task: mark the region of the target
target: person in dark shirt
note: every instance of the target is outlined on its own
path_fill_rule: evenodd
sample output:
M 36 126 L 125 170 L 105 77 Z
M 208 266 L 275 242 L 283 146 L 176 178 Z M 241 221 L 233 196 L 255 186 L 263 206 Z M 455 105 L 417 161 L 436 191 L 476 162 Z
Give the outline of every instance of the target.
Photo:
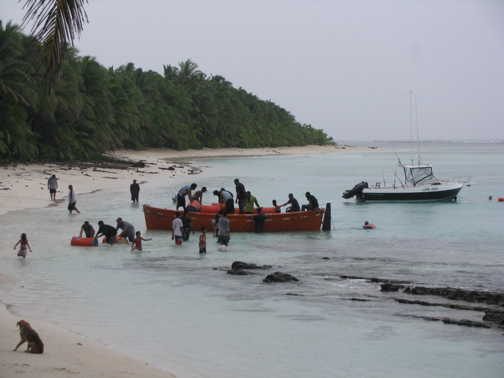
M 98 222 L 99 228 L 95 236 L 95 239 L 102 235 L 105 236 L 105 241 L 110 244 L 111 244 L 115 243 L 116 239 L 117 231 L 115 227 L 105 224 L 101 220 Z
M 319 209 L 318 199 L 309 192 L 306 192 L 305 196 L 308 201 L 308 204 L 302 206 L 302 211 L 306 211 L 315 210 Z
M 221 187 L 220 191 L 215 190 L 213 193 L 214 195 L 218 196 L 219 200 L 219 204 L 220 203 L 224 204 L 224 208 L 226 213 L 234 214 L 234 205 L 233 194 L 225 189 Z
M 289 193 L 288 198 L 289 198 L 287 202 L 279 206 L 280 208 L 286 206 L 286 205 L 290 205 L 291 206 L 286 209 L 286 212 L 293 212 L 300 211 L 300 207 L 298 202 L 294 197 L 292 193 Z
M 92 225 L 87 221 L 86 220 L 82 226 L 81 225 L 80 235 L 78 236 L 82 237 L 83 232 L 87 238 L 91 238 L 94 237 L 95 231 Z
M 254 229 L 256 233 L 262 233 L 264 230 L 264 224 L 266 219 L 266 215 L 263 212 L 261 207 L 257 208 L 257 214 L 253 216 L 254 224 Z
M 138 203 L 139 201 L 139 195 L 140 187 L 136 180 L 133 180 L 133 182 L 130 186 L 131 200 L 133 203 Z
M 191 185 L 187 185 L 182 187 L 178 192 L 176 198 L 177 203 L 176 206 L 176 210 L 178 210 L 180 206 L 181 207 L 185 210 L 186 206 L 185 197 L 187 196 L 190 202 L 191 199 L 192 191 L 196 189 L 197 185 L 196 183 L 192 183 Z
M 240 213 L 244 213 L 244 208 L 246 204 L 247 200 L 247 193 L 243 184 L 241 183 L 240 182 L 238 178 L 234 179 L 234 180 L 236 191 L 236 203 L 238 203 Z
M 182 231 L 182 235 L 183 241 L 188 241 L 189 239 L 192 225 L 192 221 L 190 217 L 189 216 L 187 211 L 185 211 L 182 216 L 181 218 L 183 226 Z

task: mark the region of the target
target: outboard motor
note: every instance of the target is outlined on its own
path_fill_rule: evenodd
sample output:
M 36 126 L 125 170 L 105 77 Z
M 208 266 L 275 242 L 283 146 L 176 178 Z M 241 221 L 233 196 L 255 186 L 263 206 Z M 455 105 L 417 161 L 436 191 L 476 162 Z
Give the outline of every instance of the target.
M 355 196 L 360 197 L 362 193 L 363 189 L 367 188 L 369 187 L 367 182 L 363 181 L 354 186 L 351 190 L 347 190 L 341 195 L 345 199 L 349 199 Z

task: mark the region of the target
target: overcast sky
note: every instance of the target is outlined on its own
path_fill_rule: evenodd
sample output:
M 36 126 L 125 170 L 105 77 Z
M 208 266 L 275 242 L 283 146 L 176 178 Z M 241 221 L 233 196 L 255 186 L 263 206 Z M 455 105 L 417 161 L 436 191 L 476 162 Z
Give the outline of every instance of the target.
M 413 89 L 418 99 L 420 135 L 422 139 L 504 139 L 504 0 L 254 0 L 173 1 L 167 0 L 89 0 L 87 11 L 90 20 L 76 45 L 81 54 L 94 56 L 102 65 L 113 66 L 133 62 L 136 66 L 161 72 L 163 64 L 175 64 L 188 58 L 196 62 L 205 73 L 222 75 L 237 87 L 242 87 L 264 99 L 269 99 L 288 110 L 300 121 L 323 129 L 337 140 L 409 139 L 409 91 Z M 22 4 L 15 0 L 0 0 L 0 19 L 20 23 L 23 15 Z

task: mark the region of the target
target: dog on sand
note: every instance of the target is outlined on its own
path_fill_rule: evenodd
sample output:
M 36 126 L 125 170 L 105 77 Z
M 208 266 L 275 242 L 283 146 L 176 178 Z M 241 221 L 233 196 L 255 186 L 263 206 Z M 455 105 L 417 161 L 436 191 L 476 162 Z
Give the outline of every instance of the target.
M 40 354 L 44 353 L 44 345 L 38 334 L 31 326 L 26 320 L 21 320 L 16 323 L 19 328 L 20 332 L 20 341 L 14 349 L 15 352 L 24 342 L 27 342 L 27 348 L 25 352 L 29 353 Z

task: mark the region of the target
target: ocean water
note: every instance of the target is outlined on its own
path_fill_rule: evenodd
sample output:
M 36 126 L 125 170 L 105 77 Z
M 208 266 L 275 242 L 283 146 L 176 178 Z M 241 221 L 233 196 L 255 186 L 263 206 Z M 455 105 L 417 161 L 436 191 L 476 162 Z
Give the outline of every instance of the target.
M 397 153 L 404 161 L 414 156 L 414 146 L 407 144 L 385 144 L 381 150 L 343 151 L 321 155 L 199 160 L 195 163 L 204 167 L 204 174 L 186 178 L 211 189 L 204 202 L 212 202 L 212 188 L 234 188 L 232 181 L 236 176 L 256 195 L 260 203 L 268 206 L 273 198 L 284 203 L 290 191 L 303 203 L 305 190 L 314 193 L 321 203 L 331 202 L 334 213 L 331 233 L 232 234 L 230 248 L 220 253 L 212 236 L 208 235 L 208 255 L 200 259 L 197 252 L 197 233 L 180 248 L 175 248 L 168 232 L 144 232 L 153 241 L 145 242 L 143 253 L 130 252 L 127 246 L 116 245 L 85 249 L 68 246 L 70 237 L 78 232 L 83 219 L 113 224 L 118 215 L 146 231 L 141 208 L 129 206 L 127 193 L 100 192 L 78 197 L 82 215 L 68 217 L 64 206 L 11 213 L 0 218 L 3 239 L 0 248 L 11 248 L 20 232 L 27 232 L 34 251 L 25 262 L 10 256 L 0 258 L 1 271 L 18 279 L 14 289 L 0 295 L 15 313 L 29 314 L 32 324 L 42 318 L 184 377 L 286 377 L 501 377 L 504 370 L 504 337 L 502 330 L 469 328 L 422 320 L 410 316 L 447 316 L 458 319 L 481 320 L 482 313 L 400 304 L 392 299 L 401 295 L 380 294 L 379 285 L 358 279 L 340 279 L 340 275 L 410 280 L 418 284 L 504 291 L 504 235 L 504 205 L 494 200 L 504 196 L 504 144 L 452 144 L 423 144 L 423 161 L 431 162 L 438 178 L 463 177 L 467 182 L 456 203 L 406 203 L 360 204 L 341 198 L 341 193 L 363 179 L 373 182 L 393 179 Z M 261 283 L 267 271 L 248 276 L 230 276 L 222 270 L 236 260 L 273 265 L 275 270 L 291 273 L 301 280 L 296 284 L 268 285 Z M 166 178 L 160 177 L 142 188 L 141 202 L 171 207 L 171 197 L 177 188 Z M 365 219 L 378 225 L 375 231 L 365 231 L 360 228 Z

